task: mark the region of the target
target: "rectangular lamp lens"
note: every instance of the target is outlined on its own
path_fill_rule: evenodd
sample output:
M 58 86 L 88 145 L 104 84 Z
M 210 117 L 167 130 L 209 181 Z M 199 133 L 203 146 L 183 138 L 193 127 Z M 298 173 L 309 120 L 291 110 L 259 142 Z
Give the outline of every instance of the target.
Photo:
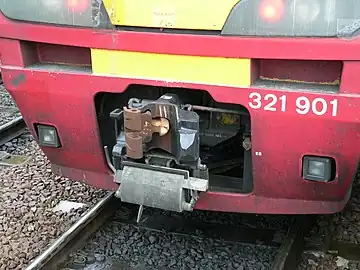
M 303 160 L 303 178 L 306 180 L 324 182 L 328 182 L 332 180 L 332 176 L 334 175 L 334 172 L 332 172 L 333 167 L 332 165 L 334 162 L 332 158 L 323 157 L 309 156 L 305 156 Z
M 316 177 L 323 178 L 325 177 L 325 166 L 324 162 L 313 160 L 309 160 L 308 171 L 309 175 Z
M 43 146 L 54 147 L 60 147 L 60 142 L 59 140 L 57 131 L 55 127 L 43 125 L 38 125 L 38 129 L 39 145 Z

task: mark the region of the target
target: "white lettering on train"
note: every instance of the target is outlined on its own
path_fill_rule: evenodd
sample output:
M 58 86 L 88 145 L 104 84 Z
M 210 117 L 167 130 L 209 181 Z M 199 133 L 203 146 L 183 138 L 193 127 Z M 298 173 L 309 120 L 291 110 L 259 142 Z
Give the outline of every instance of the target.
M 261 109 L 265 111 L 277 112 L 275 111 L 285 112 L 289 110 L 288 107 L 292 110 L 301 115 L 305 115 L 311 113 L 320 116 L 330 113 L 333 117 L 337 116 L 338 108 L 338 100 L 334 99 L 330 101 L 326 101 L 326 100 L 320 97 L 310 99 L 304 96 L 301 96 L 296 99 L 295 104 L 287 104 L 287 96 L 285 95 L 278 96 L 274 94 L 268 94 L 262 95 L 256 92 L 249 93 L 249 107 L 253 109 Z

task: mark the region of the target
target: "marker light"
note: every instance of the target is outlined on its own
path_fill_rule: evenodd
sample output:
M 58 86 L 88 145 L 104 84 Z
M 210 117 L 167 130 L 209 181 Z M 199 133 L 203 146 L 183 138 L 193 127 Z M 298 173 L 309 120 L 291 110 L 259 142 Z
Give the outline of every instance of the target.
M 54 24 L 58 26 L 63 25 L 81 27 L 98 27 L 99 23 L 97 18 L 100 17 L 100 10 L 102 2 L 101 0 L 25 0 L 0 0 L 0 9 L 2 14 L 9 18 L 16 20 Z
M 223 27 L 221 34 L 229 36 L 265 36 L 288 37 L 342 37 L 350 38 L 360 34 L 360 0 L 249 0 L 247 1 L 239 1 L 232 9 Z
M 296 2 L 295 0 L 291 6 L 291 10 L 295 11 L 296 15 L 295 17 L 298 23 L 307 23 L 312 22 L 316 20 L 320 13 L 321 9 L 319 1 L 311 0 L 297 0 Z M 328 8 L 329 12 L 332 7 L 330 4 Z
M 64 4 L 63 1 L 59 0 L 42 0 L 42 4 L 47 7 L 51 11 L 58 12 L 62 9 Z
M 259 7 L 259 11 L 261 18 L 267 21 L 278 21 L 283 17 L 284 11 L 284 5 L 283 0 L 263 0 Z
M 87 10 L 88 9 L 89 1 L 87 0 L 68 0 L 68 7 L 72 10 L 73 10 L 77 12 L 83 12 Z
M 309 156 L 305 156 L 303 160 L 303 176 L 305 180 L 315 181 L 322 182 L 328 182 L 332 180 L 332 174 L 333 176 L 332 167 L 333 160 L 331 158 L 321 157 Z
M 43 146 L 52 147 L 56 147 L 54 148 L 60 147 L 60 142 L 56 128 L 52 126 L 42 125 L 38 125 L 37 127 L 38 131 L 39 145 Z

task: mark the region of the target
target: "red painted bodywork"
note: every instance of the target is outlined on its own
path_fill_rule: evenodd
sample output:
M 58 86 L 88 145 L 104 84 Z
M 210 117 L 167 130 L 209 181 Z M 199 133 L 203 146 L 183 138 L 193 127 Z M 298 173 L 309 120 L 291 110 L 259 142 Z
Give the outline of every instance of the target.
M 34 123 L 52 124 L 57 127 L 62 145 L 61 149 L 41 148 L 52 163 L 54 173 L 87 183 L 105 189 L 115 190 L 118 186 L 114 183 L 112 174 L 105 161 L 98 131 L 94 101 L 94 96 L 101 91 L 119 93 L 123 91 L 131 84 L 145 84 L 158 86 L 183 87 L 207 90 L 217 102 L 242 104 L 250 111 L 252 125 L 252 142 L 254 191 L 249 194 L 218 193 L 214 192 L 203 193 L 196 205 L 196 209 L 203 209 L 238 212 L 273 213 L 293 214 L 298 213 L 332 213 L 342 210 L 349 198 L 353 179 L 357 169 L 360 140 L 360 87 L 358 82 L 360 71 L 360 39 L 344 40 L 339 39 L 271 38 L 252 38 L 129 32 L 59 27 L 24 23 L 11 21 L 0 15 L 0 55 L 2 63 L 2 74 L 5 85 L 15 100 L 28 126 L 35 137 Z M 27 41 L 92 48 L 192 55 L 254 58 L 258 59 L 331 60 L 343 61 L 340 89 L 338 93 L 320 93 L 274 89 L 240 88 L 119 78 L 95 76 L 88 72 L 76 72 L 45 68 L 36 69 L 28 66 L 50 56 L 42 53 L 33 54 L 40 49 L 22 41 Z M 334 157 L 336 163 L 337 171 L 335 180 L 330 183 L 320 183 L 305 181 L 301 176 L 301 161 L 304 154 L 309 154 Z M 339 101 L 338 115 L 334 118 L 329 114 L 319 117 L 314 114 L 302 115 L 297 114 L 294 107 L 295 101 L 298 96 L 305 96 L 311 100 L 320 96 L 328 101 L 336 97 Z M 289 106 L 286 112 L 269 112 L 251 109 L 248 104 L 250 92 L 271 93 L 279 96 L 286 93 Z M 89 64 L 85 56 L 79 56 L 79 63 L 85 65 Z M 261 157 L 255 152 L 262 152 Z

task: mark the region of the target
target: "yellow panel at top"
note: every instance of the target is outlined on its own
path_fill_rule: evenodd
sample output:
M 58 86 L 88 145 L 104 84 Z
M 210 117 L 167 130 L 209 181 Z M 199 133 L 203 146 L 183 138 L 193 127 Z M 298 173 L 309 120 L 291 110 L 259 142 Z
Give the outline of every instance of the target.
M 240 0 L 103 0 L 111 21 L 114 25 L 125 26 L 163 28 L 186 29 L 201 30 L 221 30 L 230 12 L 234 6 Z
M 94 74 L 106 76 L 116 76 L 124 78 L 132 78 L 172 82 L 178 82 L 193 83 L 211 85 L 232 86 L 236 87 L 247 88 L 251 86 L 251 59 L 208 57 L 181 55 L 173 55 L 110 50 L 95 49 L 91 49 L 92 63 L 92 69 Z

